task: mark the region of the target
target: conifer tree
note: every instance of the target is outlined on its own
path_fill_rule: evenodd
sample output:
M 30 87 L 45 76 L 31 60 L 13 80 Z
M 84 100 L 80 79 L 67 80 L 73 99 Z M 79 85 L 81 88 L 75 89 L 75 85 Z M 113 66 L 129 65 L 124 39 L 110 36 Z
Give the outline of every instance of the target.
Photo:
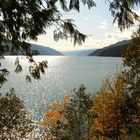
M 0 57 L 4 57 L 3 56 L 6 52 L 10 52 L 10 54 L 18 55 L 17 54 L 27 55 L 30 62 L 32 62 L 35 64 L 33 66 L 29 68 L 29 73 L 26 77 L 27 81 L 31 81 L 31 77 L 35 78 L 36 79 L 40 79 L 40 75 L 45 72 L 44 70 L 47 66 L 47 61 L 36 63 L 33 59 L 32 55 L 36 55 L 36 51 L 30 49 L 30 44 L 26 42 L 29 40 L 37 40 L 38 35 L 46 33 L 49 27 L 53 26 L 55 27 L 54 34 L 54 40 L 58 41 L 61 37 L 61 39 L 65 39 L 69 38 L 73 39 L 74 45 L 77 43 L 80 44 L 85 40 L 86 36 L 78 31 L 78 30 L 74 24 L 72 19 L 64 19 L 63 14 L 63 12 L 67 12 L 67 13 L 72 10 L 80 11 L 80 2 L 81 2 L 85 5 L 87 5 L 89 9 L 94 6 L 95 6 L 95 4 L 93 0 L 72 0 L 68 1 L 64 0 L 3 0 L 5 1 L 0 1 Z M 0 87 L 7 80 L 5 75 L 4 70 L 0 70 Z M 18 60 L 16 64 L 16 70 L 14 71 L 18 72 L 22 71 L 22 68 Z

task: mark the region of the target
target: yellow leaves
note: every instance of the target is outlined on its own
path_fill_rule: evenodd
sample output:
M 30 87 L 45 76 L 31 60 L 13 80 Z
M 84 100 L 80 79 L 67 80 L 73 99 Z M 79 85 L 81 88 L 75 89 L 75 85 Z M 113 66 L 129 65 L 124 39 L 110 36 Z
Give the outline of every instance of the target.
M 63 121 L 64 116 L 62 115 L 64 114 L 60 113 L 62 109 L 62 103 L 60 101 L 56 101 L 56 103 L 52 105 L 48 105 L 48 112 L 45 112 L 45 117 L 46 117 L 41 123 L 42 126 L 46 127 L 50 127 L 51 126 L 56 127 L 57 125 L 56 126 L 57 121 Z
M 51 126 L 55 126 L 56 128 L 56 122 L 58 121 L 62 121 L 63 119 L 63 115 L 58 112 L 54 111 L 50 112 L 46 112 L 45 114 L 46 118 L 42 123 L 42 126 L 49 126 L 47 127 Z
M 47 118 L 46 122 L 51 123 L 49 124 L 53 124 L 58 120 L 62 120 L 62 116 L 60 115 L 61 114 L 55 111 L 53 112 L 54 111 L 50 112 L 46 112 L 45 114 Z
M 120 138 L 123 139 L 126 135 L 127 130 L 126 132 L 125 126 L 127 122 L 126 118 L 130 118 L 127 116 L 131 111 L 126 104 L 128 100 L 129 99 L 125 90 L 125 83 L 124 76 L 121 72 L 121 74 L 116 74 L 114 79 L 105 79 L 102 87 L 94 98 L 92 98 L 92 102 L 88 102 L 91 100 L 86 101 L 89 103 L 86 107 L 90 106 L 88 111 L 86 112 L 88 117 L 89 117 L 90 113 L 93 112 L 95 116 L 94 119 L 90 119 L 90 124 L 88 130 L 91 134 L 95 133 L 96 135 L 92 136 L 92 140 L 94 140 L 94 137 L 99 136 L 99 140 L 107 140 Z M 66 122 L 66 124 L 70 123 L 70 125 L 74 125 L 75 124 L 77 120 L 84 121 L 86 120 L 78 119 L 82 116 L 71 115 L 73 112 L 71 111 L 75 111 L 74 113 L 79 110 L 83 107 L 78 105 L 78 109 L 71 110 L 71 106 L 73 105 L 74 106 L 76 102 L 78 100 L 72 100 L 73 98 L 72 97 L 74 96 L 65 96 L 63 100 L 64 101 L 57 101 L 52 105 L 48 105 L 48 110 L 45 114 L 46 118 L 44 119 L 43 124 L 45 127 L 52 128 L 55 130 L 60 130 L 60 127 L 64 132 L 62 133 L 69 133 L 62 127 Z M 135 123 L 139 123 L 139 119 L 135 117 L 134 122 Z M 75 121 L 74 122 L 75 117 L 80 117 Z M 86 96 L 82 97 L 82 102 Z M 86 139 L 86 137 L 82 136 L 83 139 Z M 63 131 L 57 131 L 58 133 Z M 74 104 L 71 104 L 71 102 L 74 103 Z M 83 94 L 79 94 L 77 95 L 81 95 Z M 126 115 L 125 117 L 123 116 Z M 69 120 L 71 121 L 66 121 Z M 59 122 L 61 123 L 56 123 Z M 89 122 L 89 118 L 88 119 Z
M 115 133 L 116 129 L 120 129 L 119 128 L 121 125 L 122 113 L 121 115 L 120 110 L 124 105 L 125 107 L 124 97 L 125 99 L 124 92 L 124 88 L 125 84 L 123 79 L 123 75 L 121 74 L 117 74 L 119 75 L 116 75 L 114 80 L 105 79 L 107 80 L 105 80 L 101 89 L 98 93 L 96 97 L 95 98 L 95 104 L 93 108 L 93 109 L 97 114 L 98 117 L 97 118 L 93 127 L 97 130 L 104 134 L 107 133 Z
M 52 106 L 51 104 L 47 106 L 48 110 L 57 110 L 55 111 L 61 110 L 62 106 L 62 102 L 58 100 L 57 99 L 56 104 L 55 102 Z
M 64 119 L 64 112 L 63 108 L 64 104 L 67 104 L 71 96 L 65 96 L 63 100 L 63 102 L 58 100 L 53 104 L 49 104 L 47 107 L 47 110 L 49 111 L 45 112 L 45 119 L 41 122 L 41 126 L 46 127 L 57 127 L 57 123 L 58 121 L 62 122 Z
M 69 95 L 63 97 L 65 98 L 63 100 L 65 104 L 68 103 L 69 99 L 70 101 L 71 96 L 67 96 Z

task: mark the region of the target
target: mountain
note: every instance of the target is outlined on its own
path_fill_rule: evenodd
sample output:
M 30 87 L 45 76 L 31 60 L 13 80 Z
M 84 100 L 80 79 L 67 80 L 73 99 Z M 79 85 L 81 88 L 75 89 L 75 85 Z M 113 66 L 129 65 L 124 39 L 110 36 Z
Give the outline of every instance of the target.
M 31 50 L 35 51 L 38 55 L 53 55 L 62 56 L 63 54 L 58 51 L 56 51 L 56 50 L 49 47 L 42 46 L 42 45 L 31 44 Z M 7 52 L 3 55 L 10 55 L 10 52 Z M 20 51 L 18 54 L 19 55 L 21 55 Z M 9 44 L 9 46 L 10 46 L 10 45 Z
M 122 40 L 124 41 L 117 42 L 117 43 L 100 49 L 98 49 L 94 51 L 90 54 L 88 55 L 91 56 L 101 56 L 116 57 L 122 57 L 122 56 L 124 52 L 128 46 L 130 42 L 130 40 Z
M 89 49 L 85 50 L 83 49 L 84 50 L 80 50 L 68 51 L 63 51 L 62 53 L 66 56 L 87 56 L 95 50 L 93 49 Z
M 33 50 L 37 50 L 35 51 L 39 52 L 39 55 L 63 55 L 63 54 L 56 50 L 49 47 L 41 46 L 42 45 L 31 44 L 31 49 Z

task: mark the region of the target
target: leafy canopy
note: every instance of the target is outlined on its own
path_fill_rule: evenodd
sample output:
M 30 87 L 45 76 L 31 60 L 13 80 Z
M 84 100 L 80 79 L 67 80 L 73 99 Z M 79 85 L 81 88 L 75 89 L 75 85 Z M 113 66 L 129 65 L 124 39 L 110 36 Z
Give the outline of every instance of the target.
M 140 5 L 140 1 L 138 0 L 108 0 L 108 1 L 110 5 L 110 10 L 113 17 L 114 17 L 114 21 L 113 21 L 114 23 L 117 22 L 118 26 L 119 27 L 121 31 L 125 29 L 125 28 L 129 28 L 136 23 L 135 22 L 135 21 L 139 21 L 140 20 L 138 15 L 134 12 L 134 9 L 135 7 Z
M 33 59 L 32 55 L 33 55 L 37 54 L 35 50 L 31 50 L 30 48 L 30 44 L 25 41 L 32 40 L 37 40 L 37 36 L 41 34 L 48 32 L 45 30 L 52 26 L 56 27 L 55 28 L 54 33 L 54 38 L 57 42 L 60 38 L 63 39 L 72 38 L 75 46 L 76 43 L 81 44 L 84 40 L 85 42 L 86 35 L 83 34 L 79 32 L 71 19 L 64 19 L 63 16 L 62 12 L 68 12 L 73 9 L 79 12 L 80 8 L 80 1 L 78 0 L 72 0 L 68 1 L 64 0 L 3 0 L 5 1 L 0 1 L 0 58 L 3 58 L 3 55 L 10 52 L 10 54 L 16 55 L 18 54 L 27 55 L 27 56 L 29 60 L 33 65 L 29 67 L 29 73 L 26 77 L 27 81 L 31 81 L 31 77 L 35 78 L 36 79 L 40 79 L 40 75 L 45 72 L 44 70 L 47 66 L 47 61 L 36 63 Z M 9 72 L 5 69 L 0 69 L 0 86 L 2 86 L 5 81 L 7 81 L 6 77 Z M 89 8 L 90 8 L 96 5 L 95 4 L 93 0 L 82 0 L 81 2 Z M 15 65 L 16 63 L 16 67 L 15 72 L 20 72 L 22 71 L 22 67 L 20 64 L 18 59 L 17 58 Z M 59 4 L 60 6 L 57 5 Z
M 28 54 L 30 53 L 29 44 L 24 41 L 26 41 L 31 39 L 33 40 L 37 40 L 38 35 L 46 33 L 45 29 L 50 27 L 50 26 L 54 25 L 56 28 L 54 32 L 54 39 L 57 40 L 60 38 L 66 38 L 70 37 L 74 39 L 74 44 L 78 43 L 79 44 L 80 44 L 84 41 L 86 36 L 78 31 L 75 26 L 70 19 L 66 19 L 61 20 L 63 15 L 61 11 L 68 12 L 71 10 L 75 9 L 75 10 L 79 11 L 80 7 L 80 2 L 79 0 L 72 0 L 68 1 L 64 0 L 11 0 L 5 0 L 0 2 L 0 45 L 1 51 L 0 49 L 1 54 L 6 51 L 6 47 L 10 43 L 12 47 L 10 47 L 10 52 L 13 54 L 17 54 L 18 50 L 22 54 Z M 95 4 L 93 0 L 83 0 L 81 1 L 84 5 L 88 5 L 89 9 L 90 8 L 96 5 Z M 58 7 L 59 7 L 58 4 L 60 4 L 61 8 L 60 7 L 60 11 Z
M 6 51 L 8 50 L 8 46 L 10 42 L 10 52 L 13 54 L 17 54 L 18 51 L 22 54 L 27 54 L 34 53 L 30 51 L 30 46 L 26 41 L 31 39 L 33 40 L 37 40 L 38 35 L 46 33 L 46 29 L 47 29 L 52 26 L 57 27 L 54 31 L 54 38 L 57 42 L 60 38 L 65 39 L 69 38 L 67 37 L 73 38 L 74 44 L 78 43 L 79 44 L 80 44 L 84 41 L 86 36 L 78 31 L 76 27 L 73 23 L 73 20 L 69 19 L 64 19 L 63 13 L 67 13 L 71 11 L 72 10 L 80 11 L 80 4 L 83 3 L 83 4 L 88 6 L 89 9 L 96 5 L 95 4 L 94 0 L 3 0 L 5 1 L 0 1 L 0 53 L 1 55 Z M 114 18 L 114 22 L 118 22 L 118 27 L 122 30 L 126 28 L 128 28 L 134 24 L 135 20 L 139 20 L 139 18 L 137 14 L 133 12 L 133 10 L 135 6 L 139 6 L 140 2 L 139 0 L 108 0 L 111 13 Z

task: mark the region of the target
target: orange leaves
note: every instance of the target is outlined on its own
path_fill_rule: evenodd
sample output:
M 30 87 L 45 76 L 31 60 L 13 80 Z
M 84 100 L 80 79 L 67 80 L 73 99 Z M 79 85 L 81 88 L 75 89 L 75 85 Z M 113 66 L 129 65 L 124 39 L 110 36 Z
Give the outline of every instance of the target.
M 46 114 L 46 116 L 54 118 L 58 116 L 59 114 L 59 113 L 55 111 L 53 112 L 48 112 L 44 113 Z
M 133 101 L 129 95 L 126 90 L 126 84 L 124 78 L 124 76 L 121 72 L 120 74 L 116 74 L 114 79 L 106 79 L 103 84 L 102 88 L 98 91 L 97 95 L 92 97 L 85 94 L 85 87 L 81 86 L 78 91 L 74 91 L 74 95 L 64 97 L 64 101 L 58 101 L 54 104 L 48 106 L 48 110 L 45 114 L 46 117 L 43 122 L 43 125 L 48 128 L 52 135 L 56 137 L 63 138 L 71 137 L 76 139 L 80 137 L 84 139 L 86 138 L 93 139 L 99 138 L 99 140 L 122 139 L 126 139 L 126 137 L 130 135 L 128 133 L 129 129 L 135 125 L 139 124 L 140 120 L 138 116 L 134 116 L 136 108 L 135 107 Z M 134 114 L 133 112 L 134 109 Z
M 68 102 L 70 98 L 70 96 L 65 96 L 63 100 L 63 102 L 62 102 L 58 100 L 53 104 L 49 104 L 47 107 L 47 110 L 49 111 L 45 112 L 45 118 L 41 123 L 42 126 L 45 127 L 57 127 L 57 123 L 58 121 L 61 122 L 64 120 L 64 109 L 63 111 L 64 104 L 68 103 Z
M 94 125 L 95 129 L 104 135 L 108 136 L 106 137 L 111 137 L 116 135 L 120 135 L 120 129 L 123 121 L 122 118 L 123 113 L 122 115 L 121 109 L 125 106 L 125 103 L 124 98 L 125 100 L 124 86 L 123 75 L 119 74 L 120 75 L 116 75 L 115 79 L 112 81 L 108 79 L 105 80 L 101 89 L 95 98 L 95 104 L 93 108 L 95 112 L 96 112 L 98 117 L 97 118 Z
M 56 126 L 57 121 L 63 121 L 63 117 L 64 118 L 62 113 L 60 113 L 62 109 L 62 103 L 59 101 L 56 102 L 56 103 L 52 105 L 48 105 L 48 112 L 45 112 L 45 117 L 46 117 L 43 121 L 42 123 L 41 121 L 41 125 L 46 127 L 50 127 L 51 126 L 56 127 L 57 125 Z
M 65 98 L 63 100 L 65 104 L 68 103 L 69 99 L 70 101 L 71 96 L 67 96 L 69 95 L 63 97 Z
M 57 102 L 52 105 L 51 104 L 47 106 L 48 110 L 56 110 L 57 111 L 61 109 L 62 107 L 62 102 L 58 100 L 59 101 L 55 101 Z
M 43 122 L 45 124 L 43 124 L 52 135 L 53 136 L 57 139 L 75 139 L 73 140 L 82 139 L 89 139 L 93 137 L 93 134 L 90 130 L 92 122 L 95 117 L 95 113 L 91 111 L 91 110 L 93 103 L 91 97 L 90 99 L 90 95 L 87 95 L 85 92 L 85 88 L 82 84 L 78 90 L 73 90 L 73 94 L 70 96 L 65 96 L 62 102 L 61 101 L 57 101 L 55 104 L 51 105 L 48 106 L 48 110 L 45 114 L 46 117 L 45 118 Z
M 48 128 L 51 124 L 52 125 L 56 127 L 56 122 L 58 121 L 62 121 L 63 119 L 63 115 L 58 112 L 54 111 L 50 111 L 52 112 L 46 112 L 45 114 L 46 118 L 43 123 L 42 125 L 44 126 L 48 126 Z

